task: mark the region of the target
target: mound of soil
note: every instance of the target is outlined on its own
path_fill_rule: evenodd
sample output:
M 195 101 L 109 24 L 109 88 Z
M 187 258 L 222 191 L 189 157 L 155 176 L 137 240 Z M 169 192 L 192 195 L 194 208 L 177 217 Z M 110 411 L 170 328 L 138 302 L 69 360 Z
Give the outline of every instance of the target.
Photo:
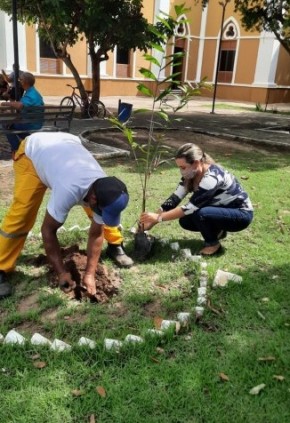
M 85 290 L 81 285 L 83 275 L 85 271 L 87 260 L 86 252 L 79 249 L 78 245 L 74 245 L 67 248 L 63 248 L 61 251 L 66 268 L 71 274 L 73 279 L 77 285 L 76 289 L 70 293 L 66 294 L 71 298 L 79 300 L 89 298 L 91 301 L 101 303 L 107 302 L 111 297 L 117 294 L 121 281 L 120 277 L 116 271 L 111 269 L 108 272 L 108 268 L 103 264 L 99 263 L 96 274 L 96 288 L 97 292 L 95 296 L 88 296 Z M 29 261 L 31 264 L 37 267 L 48 265 L 47 257 L 42 254 Z M 53 287 L 58 287 L 57 278 L 55 272 L 49 267 L 47 274 L 48 284 Z

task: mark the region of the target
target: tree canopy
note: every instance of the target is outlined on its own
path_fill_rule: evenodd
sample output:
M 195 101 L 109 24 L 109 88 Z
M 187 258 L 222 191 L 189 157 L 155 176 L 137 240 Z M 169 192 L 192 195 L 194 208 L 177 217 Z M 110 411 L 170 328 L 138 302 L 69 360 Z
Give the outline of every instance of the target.
M 28 0 L 17 0 L 17 6 L 18 20 L 30 24 L 38 24 L 39 37 L 49 43 L 53 49 L 56 56 L 62 59 L 71 71 L 83 97 L 85 97 L 83 84 L 68 52 L 68 46 L 73 46 L 80 38 L 85 37 L 92 63 L 93 99 L 98 99 L 100 92 L 100 62 L 108 59 L 108 52 L 114 50 L 115 46 L 128 50 L 135 49 L 146 50 L 152 37 L 151 26 L 142 14 L 142 0 L 42 0 L 35 1 Z M 0 9 L 11 15 L 11 0 L 0 0 Z

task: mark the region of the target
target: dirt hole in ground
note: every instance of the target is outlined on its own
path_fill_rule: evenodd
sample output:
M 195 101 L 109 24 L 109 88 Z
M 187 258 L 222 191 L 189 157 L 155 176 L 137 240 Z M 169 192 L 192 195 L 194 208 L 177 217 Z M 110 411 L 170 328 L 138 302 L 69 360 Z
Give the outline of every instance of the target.
M 112 269 L 109 270 L 107 266 L 101 263 L 98 264 L 96 275 L 96 288 L 97 292 L 94 297 L 88 297 L 85 290 L 81 287 L 82 278 L 85 271 L 87 260 L 86 252 L 80 249 L 76 244 L 70 247 L 61 249 L 62 255 L 67 271 L 71 273 L 73 279 L 77 285 L 76 289 L 66 295 L 70 298 L 79 300 L 90 299 L 92 302 L 105 303 L 112 297 L 118 293 L 121 281 L 118 272 Z M 49 267 L 47 274 L 48 284 L 52 287 L 58 287 L 57 278 L 55 273 L 52 268 Z M 30 261 L 31 264 L 37 267 L 48 265 L 47 257 L 42 254 Z

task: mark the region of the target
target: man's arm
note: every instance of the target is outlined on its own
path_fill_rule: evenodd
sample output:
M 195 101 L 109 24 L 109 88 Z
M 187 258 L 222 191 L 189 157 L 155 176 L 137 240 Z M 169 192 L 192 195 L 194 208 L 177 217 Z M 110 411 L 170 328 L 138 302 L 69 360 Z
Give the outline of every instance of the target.
M 84 277 L 83 278 L 83 283 L 86 287 L 90 295 L 96 295 L 96 272 L 101 252 L 104 237 L 103 230 L 103 225 L 99 224 L 92 220 L 91 226 L 89 232 L 89 236 L 87 246 L 87 264 Z
M 57 222 L 47 211 L 42 225 L 41 231 L 43 239 L 45 251 L 48 259 L 50 263 L 53 267 L 58 276 L 59 284 L 64 290 L 68 290 L 75 287 L 75 283 L 72 279 L 70 273 L 66 269 L 62 258 L 61 251 L 59 243 L 57 236 L 57 229 L 63 225 Z
M 9 84 L 10 81 L 8 76 L 4 70 L 3 68 L 1 71 L 4 78 L 7 83 Z
M 23 108 L 23 103 L 20 101 L 5 101 L 7 102 L 3 102 L 2 101 L 1 106 L 8 107 L 12 109 L 15 109 L 19 111 Z

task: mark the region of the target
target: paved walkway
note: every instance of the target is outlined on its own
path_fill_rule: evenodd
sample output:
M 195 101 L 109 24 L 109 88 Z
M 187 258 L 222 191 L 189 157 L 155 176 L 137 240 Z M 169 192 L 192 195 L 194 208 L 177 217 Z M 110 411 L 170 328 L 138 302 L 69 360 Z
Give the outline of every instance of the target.
M 211 113 L 212 109 L 212 100 L 198 97 L 190 101 L 187 106 L 175 115 L 175 116 L 181 119 L 172 123 L 171 127 L 176 129 L 180 128 L 195 132 L 225 139 L 234 142 L 245 142 L 273 146 L 281 148 L 290 149 L 290 104 L 277 104 L 268 106 L 268 113 L 256 112 L 254 104 L 247 103 L 227 102 L 217 100 L 215 104 L 215 113 Z M 82 134 L 85 138 L 87 131 L 98 130 L 109 127 L 111 123 L 107 120 L 86 120 L 74 118 L 71 127 L 71 132 L 78 135 Z M 147 108 L 150 112 L 152 105 L 152 100 L 144 97 L 122 97 L 121 101 L 133 104 L 133 110 Z M 149 127 L 150 113 L 138 113 L 131 118 L 130 125 L 134 127 Z M 106 97 L 101 99 L 110 113 L 116 115 L 119 97 Z M 10 160 L 9 147 L 3 136 L 1 136 L 0 155 L 0 160 Z M 99 157 L 98 153 L 103 153 L 107 154 L 113 151 L 110 148 L 95 144 L 94 149 L 94 154 Z M 45 97 L 45 104 L 59 104 L 61 97 Z M 170 114 L 171 110 L 169 106 L 167 109 Z M 278 113 L 283 111 L 289 114 Z M 168 103 L 173 106 L 174 102 Z M 119 153 L 115 151 L 114 154 Z

